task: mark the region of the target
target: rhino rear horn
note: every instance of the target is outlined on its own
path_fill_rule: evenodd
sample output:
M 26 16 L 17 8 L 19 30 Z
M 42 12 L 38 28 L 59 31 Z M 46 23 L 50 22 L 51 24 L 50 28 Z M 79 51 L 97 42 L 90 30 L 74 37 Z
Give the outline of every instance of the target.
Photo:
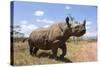
M 69 28 L 70 26 L 69 21 L 69 17 L 65 17 L 67 18 L 65 20 L 68 26 Z

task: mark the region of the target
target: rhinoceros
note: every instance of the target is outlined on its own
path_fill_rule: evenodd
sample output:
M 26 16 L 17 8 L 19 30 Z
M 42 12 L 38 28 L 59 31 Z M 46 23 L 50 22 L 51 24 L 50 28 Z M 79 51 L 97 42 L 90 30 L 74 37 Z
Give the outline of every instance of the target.
M 65 23 L 60 23 L 54 24 L 47 28 L 44 28 L 33 30 L 28 39 L 29 49 L 30 53 L 32 56 L 37 54 L 37 52 L 39 49 L 48 50 L 52 50 L 52 53 L 54 54 L 52 54 L 55 59 L 57 56 L 57 50 L 59 47 L 62 51 L 62 54 L 59 56 L 62 58 L 64 58 L 65 54 L 66 56 L 67 47 L 65 42 L 70 38 L 68 37 L 74 36 L 79 37 L 84 35 L 86 31 L 86 26 L 85 28 L 86 22 L 86 20 L 82 21 L 84 22 L 80 24 L 76 23 L 78 24 L 73 23 L 75 22 L 71 23 L 71 21 L 69 19 L 71 18 L 67 17 L 65 19 Z

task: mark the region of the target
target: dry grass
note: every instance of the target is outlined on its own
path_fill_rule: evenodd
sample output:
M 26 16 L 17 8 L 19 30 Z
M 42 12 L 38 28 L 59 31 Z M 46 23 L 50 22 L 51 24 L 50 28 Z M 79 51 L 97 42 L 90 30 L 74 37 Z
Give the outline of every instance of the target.
M 97 59 L 97 44 L 98 43 L 94 42 L 82 41 L 84 42 L 79 42 L 78 45 L 76 44 L 77 45 L 73 44 L 73 46 L 70 42 L 68 46 L 69 48 L 68 49 L 68 53 L 67 57 L 74 62 L 84 62 L 88 61 L 86 62 L 91 61 L 96 61 Z
M 64 63 L 65 61 L 50 59 L 49 56 L 52 52 L 50 50 L 46 51 L 40 50 L 38 52 L 38 57 L 35 57 L 34 55 L 34 57 L 29 54 L 29 52 L 28 48 L 29 50 L 27 42 L 21 43 L 23 42 L 18 42 L 13 44 L 14 46 L 14 65 L 31 65 L 35 64 L 33 65 L 38 64 L 53 64 L 60 63 Z M 69 59 L 73 62 L 77 62 L 88 61 L 96 61 L 97 60 L 97 56 L 96 51 L 97 53 L 96 48 L 96 42 L 81 41 L 79 42 L 77 43 L 79 44 L 74 44 L 73 42 L 69 43 L 68 44 L 67 54 L 66 54 L 65 58 Z M 62 50 L 58 49 L 58 55 L 62 54 L 61 53 L 61 51 Z

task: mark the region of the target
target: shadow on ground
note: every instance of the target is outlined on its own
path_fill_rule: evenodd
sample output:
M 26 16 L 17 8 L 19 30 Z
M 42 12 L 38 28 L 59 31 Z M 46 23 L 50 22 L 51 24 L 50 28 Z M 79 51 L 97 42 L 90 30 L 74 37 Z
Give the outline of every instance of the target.
M 43 57 L 47 57 L 51 59 L 50 57 L 53 56 L 49 53 L 41 52 L 43 53 L 39 53 L 37 57 L 40 57 L 38 58 Z M 54 60 L 61 61 L 67 63 L 72 63 L 72 61 L 71 60 L 67 58 L 63 58 L 57 57 L 58 58 Z M 53 57 L 52 59 L 54 59 Z

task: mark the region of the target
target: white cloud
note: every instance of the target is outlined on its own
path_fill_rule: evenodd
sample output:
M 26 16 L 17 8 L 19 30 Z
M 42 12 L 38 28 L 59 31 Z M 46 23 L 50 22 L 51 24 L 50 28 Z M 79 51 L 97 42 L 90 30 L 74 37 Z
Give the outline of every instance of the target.
M 86 26 L 86 29 L 90 29 L 91 27 L 90 26 Z
M 52 24 L 55 22 L 53 20 L 43 19 L 38 19 L 35 21 L 40 22 Z
M 91 27 L 92 22 L 90 21 L 86 21 L 86 29 L 90 29 Z
M 37 29 L 38 27 L 32 24 L 29 24 L 27 20 L 22 20 L 20 23 L 21 31 L 20 32 L 25 34 L 25 36 L 29 36 L 29 35 L 33 29 Z
M 91 25 L 93 23 L 90 21 L 86 21 L 86 25 Z
M 34 14 L 36 16 L 43 16 L 44 15 L 44 11 L 38 10 L 39 11 L 35 11 Z
M 83 36 L 89 37 L 93 37 L 97 36 L 97 32 L 95 32 L 95 30 L 92 29 L 92 23 L 92 21 L 86 21 L 86 30 L 87 30 L 85 35 Z M 92 30 L 92 32 L 90 32 L 91 28 Z
M 46 28 L 50 26 L 51 25 L 47 25 L 43 26 L 43 28 Z
M 20 23 L 21 31 L 20 32 L 25 34 L 25 35 L 27 38 L 32 31 L 33 30 L 38 28 L 39 27 L 33 24 L 28 23 L 28 21 L 26 20 L 22 20 Z M 49 27 L 53 22 L 54 24 L 54 21 L 45 19 L 38 19 L 35 21 L 39 22 L 48 23 L 50 24 L 48 25 L 43 26 L 43 28 L 45 28 Z
M 27 24 L 29 22 L 27 20 L 23 20 L 22 22 L 21 20 L 21 24 Z
M 65 10 L 66 9 L 68 10 L 72 8 L 69 6 L 65 6 Z
M 21 31 L 20 32 L 25 34 L 26 37 L 30 36 L 29 35 L 32 31 L 33 30 L 38 28 L 38 27 L 32 24 L 26 24 L 29 23 L 25 21 L 21 21 L 20 28 L 21 26 Z
M 37 29 L 38 27 L 32 24 L 30 24 L 26 27 L 31 30 L 33 29 Z

